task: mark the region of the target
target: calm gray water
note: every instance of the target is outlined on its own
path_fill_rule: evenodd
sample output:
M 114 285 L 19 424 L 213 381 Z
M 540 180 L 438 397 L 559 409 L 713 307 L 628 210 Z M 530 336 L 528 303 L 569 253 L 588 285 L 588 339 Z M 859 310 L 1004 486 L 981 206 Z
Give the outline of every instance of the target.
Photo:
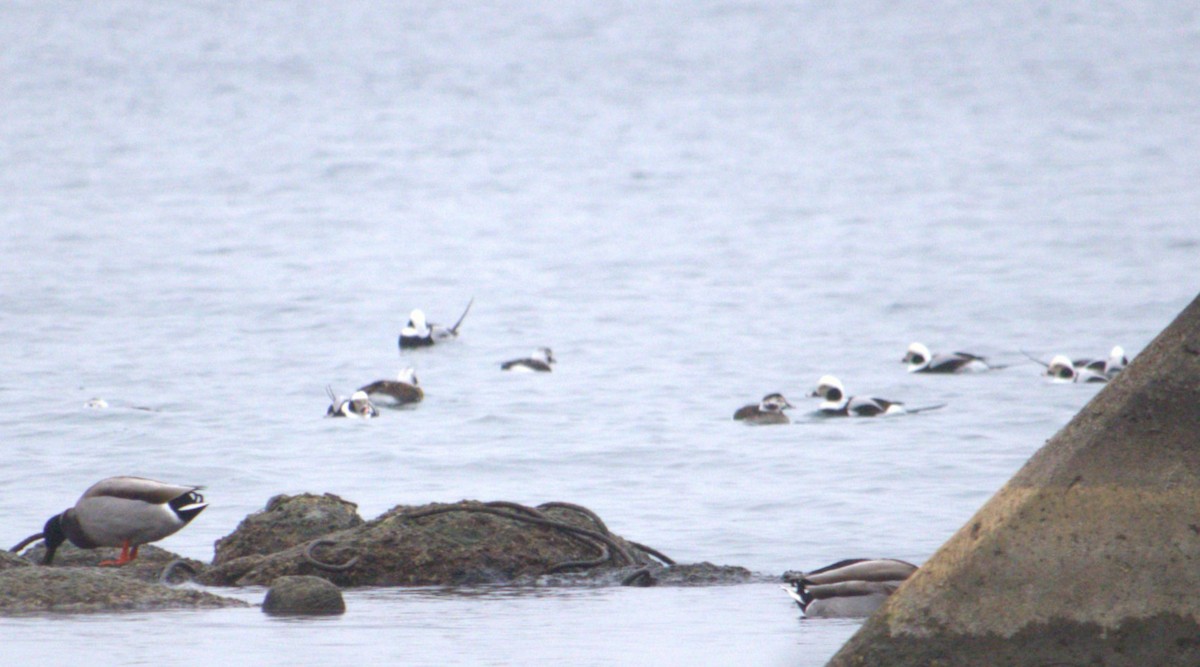
M 1020 352 L 1102 355 L 1115 343 L 1139 352 L 1195 294 L 1200 237 L 1200 13 L 1157 3 L 1040 3 L 612 2 L 76 3 L 11 0 L 0 4 L 0 457 L 0 532 L 14 544 L 102 476 L 132 474 L 205 484 L 212 508 L 162 547 L 208 561 L 213 543 L 277 492 L 334 492 L 357 502 L 367 518 L 398 504 L 458 500 L 573 501 L 596 509 L 615 531 L 686 561 L 712 561 L 774 574 L 859 555 L 924 560 L 1096 392 L 1096 386 L 1048 385 Z M 250 610 L 0 620 L 0 643 L 12 664 L 69 665 L 102 651 L 106 664 L 220 664 L 821 665 L 859 624 L 806 620 L 772 583 L 704 589 L 500 590 L 367 590 L 348 593 L 349 614 L 336 620 L 274 620 Z M 327 383 L 342 392 L 394 373 L 413 364 L 428 394 L 422 406 L 367 422 L 323 419 Z M 835 373 L 853 390 L 946 409 L 879 421 L 814 421 L 806 395 L 823 373 Z M 910 341 L 986 354 L 1010 368 L 972 377 L 908 376 L 898 361 Z M 414 306 L 449 322 L 475 297 L 459 342 L 399 357 L 395 337 Z M 780 390 L 798 404 L 793 426 L 751 429 L 729 420 L 734 408 Z M 549 344 L 561 362 L 553 375 L 503 375 L 497 363 Z M 96 395 L 111 402 L 107 411 L 82 407 Z M 257 602 L 262 590 L 229 592 Z

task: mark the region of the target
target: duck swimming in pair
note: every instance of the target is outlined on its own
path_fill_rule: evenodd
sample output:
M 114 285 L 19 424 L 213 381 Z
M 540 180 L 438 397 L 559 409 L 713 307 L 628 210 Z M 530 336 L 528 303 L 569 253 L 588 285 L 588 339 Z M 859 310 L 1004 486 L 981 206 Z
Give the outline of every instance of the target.
M 425 314 L 422 310 L 418 309 L 411 311 L 409 319 L 405 327 L 401 331 L 398 342 L 400 349 L 409 349 L 432 346 L 437 342 L 458 337 L 459 328 L 473 305 L 473 297 L 467 305 L 463 313 L 452 327 L 445 328 L 433 323 L 427 322 Z
M 822 416 L 853 416 L 868 417 L 886 414 L 898 414 L 906 412 L 903 403 L 878 398 L 847 396 L 842 383 L 833 375 L 825 375 L 819 379 L 817 387 L 810 396 L 824 399 L 817 411 Z
M 416 403 L 422 401 L 424 396 L 423 390 L 419 385 L 419 381 L 413 368 L 409 367 L 401 370 L 396 380 L 379 380 L 359 388 L 356 393 L 364 393 L 372 403 L 394 407 Z
M 784 577 L 788 584 L 782 587 L 798 605 L 806 618 L 857 618 L 869 616 L 909 577 L 919 568 L 914 564 L 894 559 L 846 559 L 807 573 L 786 573 Z
M 539 347 L 534 350 L 529 358 L 515 359 L 501 363 L 501 369 L 506 371 L 523 372 L 552 372 L 551 364 L 556 363 L 552 350 L 548 347 Z
M 907 370 L 911 373 L 934 373 L 945 374 L 977 372 L 1001 368 L 1001 366 L 992 366 L 982 357 L 971 353 L 959 352 L 943 354 L 933 354 L 923 343 L 915 342 L 909 346 L 905 355 L 901 361 L 907 364 Z
M 779 393 L 766 394 L 758 404 L 749 404 L 738 409 L 733 415 L 733 419 L 755 425 L 786 424 L 791 422 L 783 410 L 795 407 Z
M 1097 375 L 1103 376 L 1104 380 L 1090 380 L 1094 381 L 1103 381 L 1110 380 L 1122 371 L 1129 362 L 1123 347 L 1118 345 L 1112 348 L 1107 359 L 1078 359 L 1072 360 L 1072 365 L 1078 369 L 1083 369 Z
M 67 539 L 78 548 L 122 547 L 118 559 L 102 561 L 101 566 L 120 566 L 137 559 L 139 545 L 160 540 L 173 534 L 192 521 L 207 505 L 199 491 L 202 487 L 193 485 L 175 485 L 134 476 L 119 476 L 101 480 L 86 490 L 73 507 L 48 519 L 41 533 L 46 549 L 42 564 L 51 565 L 57 548 Z M 34 536 L 21 544 L 25 545 L 39 536 Z
M 366 392 L 360 390 L 353 393 L 348 400 L 334 393 L 330 387 L 326 388 L 331 400 L 331 404 L 327 410 L 326 417 L 340 417 L 373 418 L 378 416 L 378 410 L 372 403 Z

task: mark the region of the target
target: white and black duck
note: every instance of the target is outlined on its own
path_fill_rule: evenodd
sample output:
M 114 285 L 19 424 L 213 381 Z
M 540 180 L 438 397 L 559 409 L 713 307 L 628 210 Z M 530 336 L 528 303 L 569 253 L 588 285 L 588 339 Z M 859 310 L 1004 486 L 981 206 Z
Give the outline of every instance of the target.
M 378 416 L 378 411 L 365 391 L 356 391 L 347 399 L 334 393 L 331 388 L 327 389 L 331 402 L 326 414 L 327 417 L 373 418 Z
M 136 559 L 140 545 L 160 540 L 173 534 L 185 526 L 207 507 L 199 486 L 170 484 L 134 476 L 119 476 L 101 480 L 86 490 L 72 508 L 52 517 L 45 523 L 42 534 L 46 549 L 42 564 L 51 564 L 58 547 L 67 539 L 78 548 L 122 547 L 118 559 L 102 561 L 101 565 L 120 566 Z M 37 539 L 36 535 L 24 541 L 22 545 Z
M 379 380 L 359 388 L 356 393 L 364 393 L 372 404 L 394 407 L 408 405 L 422 401 L 424 397 L 423 389 L 419 385 L 419 381 L 413 368 L 409 367 L 401 370 L 396 380 Z
M 764 396 L 760 403 L 745 405 L 734 412 L 733 419 L 756 425 L 787 424 L 791 421 L 783 411 L 793 407 L 781 393 L 772 393 Z
M 859 618 L 869 616 L 909 577 L 919 568 L 915 565 L 898 559 L 846 559 L 807 573 L 785 573 L 784 578 L 788 583 L 783 588 L 798 605 L 803 615 L 809 618 Z
M 532 352 L 530 357 L 506 361 L 501 364 L 501 369 L 506 371 L 521 372 L 552 372 L 552 365 L 557 362 L 550 347 L 539 347 Z
M 923 343 L 915 342 L 910 345 L 901 361 L 907 364 L 907 370 L 911 373 L 934 373 L 945 374 L 977 372 L 1001 368 L 990 364 L 981 356 L 963 352 L 933 354 Z
M 1109 381 L 1122 371 L 1128 363 L 1128 359 L 1122 346 L 1117 345 L 1112 348 L 1109 355 L 1106 359 L 1095 359 L 1085 358 L 1072 360 L 1072 364 L 1075 368 L 1085 370 L 1094 376 L 1102 376 L 1104 380 L 1087 380 L 1091 381 Z
M 819 379 L 817 387 L 810 396 L 824 399 L 818 408 L 818 415 L 831 417 L 848 416 L 870 417 L 880 415 L 901 414 L 907 412 L 903 403 L 875 397 L 848 396 L 841 382 L 833 375 L 825 375 Z
M 454 325 L 448 328 L 428 322 L 424 312 L 418 308 L 411 311 L 409 320 L 400 333 L 398 342 L 400 349 L 410 349 L 431 346 L 438 342 L 457 337 L 459 329 L 473 304 L 473 297 L 467 305 L 464 311 Z

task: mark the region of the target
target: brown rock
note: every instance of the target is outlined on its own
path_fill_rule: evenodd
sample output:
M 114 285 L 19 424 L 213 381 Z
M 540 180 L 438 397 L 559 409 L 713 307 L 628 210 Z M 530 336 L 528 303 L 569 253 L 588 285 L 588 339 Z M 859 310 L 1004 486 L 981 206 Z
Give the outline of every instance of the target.
M 335 615 L 344 613 L 346 608 L 342 593 L 338 587 L 325 579 L 313 576 L 285 576 L 277 579 L 272 583 L 263 603 L 263 611 L 268 614 L 285 615 Z
M 222 565 L 239 558 L 272 554 L 337 531 L 362 525 L 364 520 L 357 514 L 357 505 L 327 492 L 323 495 L 305 494 L 290 496 L 281 494 L 270 499 L 263 511 L 252 514 L 242 521 L 233 533 L 217 541 L 213 565 Z
M 215 608 L 249 605 L 239 600 L 220 597 L 207 592 L 185 588 L 175 588 L 149 583 L 123 575 L 117 568 L 36 567 L 14 567 L 0 571 L 0 614 L 20 614 L 40 612 L 99 612 L 104 611 Z

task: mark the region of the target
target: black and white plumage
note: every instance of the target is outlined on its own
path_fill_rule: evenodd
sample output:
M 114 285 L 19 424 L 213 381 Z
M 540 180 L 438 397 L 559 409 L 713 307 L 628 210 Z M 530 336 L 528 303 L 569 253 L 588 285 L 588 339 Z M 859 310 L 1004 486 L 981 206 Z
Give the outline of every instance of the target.
M 473 305 L 473 297 L 459 318 L 452 327 L 446 328 L 433 323 L 427 322 L 425 314 L 422 310 L 418 309 L 411 311 L 409 319 L 399 336 L 398 344 L 401 349 L 409 349 L 432 346 L 437 342 L 458 337 L 459 328 Z
M 937 373 L 944 374 L 976 372 L 990 370 L 998 367 L 990 365 L 983 357 L 971 353 L 959 352 L 940 354 L 933 354 L 923 343 L 915 342 L 910 345 L 901 361 L 907 364 L 907 370 L 911 373 Z
M 549 347 L 539 347 L 534 350 L 530 357 L 506 361 L 501 364 L 501 369 L 506 371 L 523 372 L 552 372 L 551 364 L 557 363 L 552 351 Z
M 1107 359 L 1095 359 L 1085 358 L 1072 360 L 1072 365 L 1077 369 L 1088 372 L 1087 379 L 1078 381 L 1099 382 L 1105 382 L 1113 378 L 1122 371 L 1128 363 L 1128 359 L 1122 346 L 1117 345 L 1112 348 Z M 1082 371 L 1079 376 L 1084 377 Z
M 359 388 L 358 393 L 364 393 L 372 403 L 395 407 L 412 404 L 422 401 L 424 397 L 423 389 L 419 386 L 419 381 L 413 368 L 409 367 L 401 370 L 396 380 L 379 380 Z
M 903 403 L 874 397 L 864 397 L 848 396 L 841 382 L 833 375 L 825 375 L 819 379 L 817 387 L 810 396 L 824 399 L 817 410 L 820 416 L 850 416 L 869 417 L 887 414 L 901 414 L 906 412 Z
M 760 403 L 745 405 L 734 412 L 733 419 L 755 425 L 786 424 L 790 423 L 790 419 L 784 414 L 784 410 L 793 407 L 781 393 L 772 393 L 764 396 Z
M 122 552 L 116 560 L 102 561 L 101 565 L 123 565 L 135 559 L 140 545 L 160 540 L 173 534 L 193 520 L 207 505 L 199 491 L 202 487 L 193 485 L 175 485 L 134 476 L 119 476 L 101 480 L 86 490 L 73 507 L 49 519 L 42 530 L 46 548 L 43 564 L 50 564 L 58 547 L 67 540 L 79 548 L 122 547 Z
M 1055 354 L 1047 364 L 1029 353 L 1023 353 L 1029 358 L 1045 367 L 1044 376 L 1054 383 L 1106 383 L 1121 372 L 1127 360 L 1121 347 L 1117 346 L 1113 350 L 1109 359 L 1094 360 L 1090 359 L 1073 359 L 1063 354 Z
M 789 583 L 782 587 L 798 605 L 803 615 L 809 618 L 857 618 L 869 616 L 909 577 L 919 568 L 914 564 L 895 559 L 846 559 L 807 573 L 786 573 L 783 578 Z
M 331 401 L 325 417 L 373 418 L 378 416 L 378 410 L 372 403 L 366 392 L 360 390 L 353 393 L 349 399 L 335 394 L 330 387 L 326 387 Z

